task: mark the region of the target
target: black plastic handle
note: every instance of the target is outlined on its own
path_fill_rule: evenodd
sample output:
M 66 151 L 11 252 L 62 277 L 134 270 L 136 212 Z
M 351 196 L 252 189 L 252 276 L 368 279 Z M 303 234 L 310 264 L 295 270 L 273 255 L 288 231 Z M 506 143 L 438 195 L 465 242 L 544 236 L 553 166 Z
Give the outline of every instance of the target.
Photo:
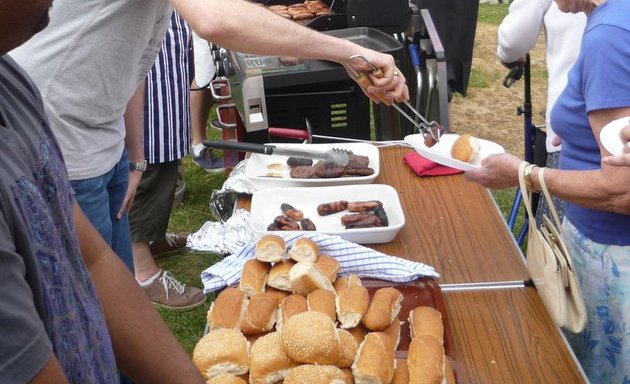
M 212 148 L 221 149 L 236 150 L 244 152 L 250 152 L 271 155 L 275 147 L 274 146 L 255 143 L 240 142 L 228 140 L 205 140 L 203 142 L 204 146 Z

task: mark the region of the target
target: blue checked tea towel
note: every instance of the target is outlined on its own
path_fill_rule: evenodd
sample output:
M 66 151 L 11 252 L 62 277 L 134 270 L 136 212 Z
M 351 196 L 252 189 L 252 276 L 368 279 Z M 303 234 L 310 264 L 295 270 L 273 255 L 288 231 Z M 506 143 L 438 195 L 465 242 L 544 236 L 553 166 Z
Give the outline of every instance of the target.
M 307 236 L 317 244 L 321 254 L 333 257 L 340 263 L 339 275 L 356 274 L 363 278 L 372 278 L 401 283 L 414 281 L 422 277 L 440 277 L 434 268 L 425 264 L 387 255 L 366 247 L 344 240 L 340 237 L 324 234 L 312 234 L 296 233 L 286 234 L 278 233 L 284 238 L 286 245 L 290 248 L 299 237 Z M 239 281 L 244 263 L 254 256 L 256 242 L 252 242 L 233 255 L 229 256 L 203 271 L 201 275 L 205 293 L 216 291 Z

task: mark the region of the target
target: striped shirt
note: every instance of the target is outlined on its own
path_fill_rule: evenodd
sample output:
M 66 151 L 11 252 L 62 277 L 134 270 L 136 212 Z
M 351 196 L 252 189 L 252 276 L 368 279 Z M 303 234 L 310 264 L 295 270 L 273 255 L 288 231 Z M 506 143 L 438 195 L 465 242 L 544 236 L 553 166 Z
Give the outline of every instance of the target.
M 189 153 L 191 136 L 190 117 L 190 85 L 191 81 L 189 65 L 192 44 L 190 27 L 178 13 L 174 11 L 171 17 L 171 22 L 158 56 L 148 75 L 146 82 L 145 95 L 144 124 L 144 137 L 145 159 L 152 164 L 176 161 Z

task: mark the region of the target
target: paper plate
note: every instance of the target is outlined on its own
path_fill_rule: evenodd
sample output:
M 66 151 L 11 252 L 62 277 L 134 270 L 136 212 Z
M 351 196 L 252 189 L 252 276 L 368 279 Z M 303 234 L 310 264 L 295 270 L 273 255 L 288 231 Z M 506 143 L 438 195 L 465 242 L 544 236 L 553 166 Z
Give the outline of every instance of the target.
M 428 159 L 440 164 L 465 171 L 478 168 L 482 160 L 486 157 L 492 154 L 499 154 L 505 152 L 504 148 L 500 145 L 494 142 L 488 140 L 477 138 L 480 148 L 478 155 L 469 163 L 451 158 L 451 149 L 455 140 L 461 135 L 454 133 L 441 135 L 440 141 L 431 147 L 427 147 L 424 143 L 424 137 L 420 134 L 409 135 L 404 138 L 405 142 L 411 145 L 419 154 Z
M 600 133 L 600 140 L 605 149 L 609 151 L 613 155 L 617 156 L 622 154 L 623 144 L 620 137 L 620 133 L 621 129 L 627 125 L 630 125 L 630 117 L 626 117 L 617 119 L 610 122 L 604 126 Z

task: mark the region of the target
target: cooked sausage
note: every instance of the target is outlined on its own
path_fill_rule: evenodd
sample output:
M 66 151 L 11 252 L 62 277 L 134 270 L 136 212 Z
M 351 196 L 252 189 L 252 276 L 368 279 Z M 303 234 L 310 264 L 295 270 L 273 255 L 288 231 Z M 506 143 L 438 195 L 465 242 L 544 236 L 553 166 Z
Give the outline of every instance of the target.
M 332 214 L 346 210 L 348 205 L 348 202 L 344 200 L 339 200 L 341 201 L 337 201 L 321 204 L 317 206 L 317 211 L 320 216 L 324 216 Z
M 304 218 L 304 219 L 300 221 L 300 225 L 303 231 L 316 231 L 316 227 L 314 223 L 310 219 L 306 218 Z
M 349 202 L 347 208 L 351 212 L 360 212 L 373 211 L 378 208 L 382 206 L 382 202 L 377 200 L 372 200 L 370 201 L 357 201 Z
M 286 216 L 296 221 L 301 221 L 304 217 L 303 213 L 302 211 L 295 208 L 291 205 L 287 203 L 282 203 L 281 206 L 282 213 Z

